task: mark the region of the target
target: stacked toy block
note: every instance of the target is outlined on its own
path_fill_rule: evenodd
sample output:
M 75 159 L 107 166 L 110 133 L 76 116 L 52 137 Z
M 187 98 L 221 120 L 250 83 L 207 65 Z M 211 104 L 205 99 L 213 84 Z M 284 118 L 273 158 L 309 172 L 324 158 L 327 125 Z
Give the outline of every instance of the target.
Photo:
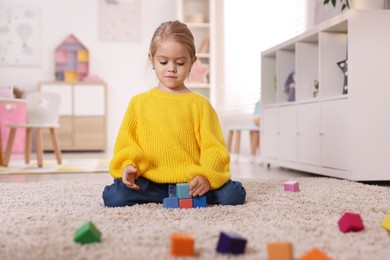
M 194 237 L 188 234 L 178 233 L 173 233 L 171 237 L 171 247 L 170 254 L 173 256 L 181 257 L 188 256 L 193 256 L 194 254 L 194 245 L 195 241 Z
M 293 260 L 292 244 L 288 242 L 273 242 L 275 243 L 270 243 L 267 245 L 268 253 L 268 260 Z
M 220 253 L 235 254 L 235 255 L 240 254 L 244 254 L 245 249 L 247 242 L 247 240 L 241 236 L 235 233 L 227 232 L 221 232 L 219 238 L 219 240 L 217 246 L 216 251 Z
M 163 207 L 166 208 L 202 208 L 207 207 L 207 203 L 206 198 L 205 196 L 195 197 L 191 197 L 189 194 L 189 184 L 187 183 L 180 183 L 176 185 L 176 196 L 174 196 L 168 197 L 163 199 Z
M 87 222 L 82 226 L 76 230 L 74 237 L 74 241 L 81 244 L 86 244 L 98 242 L 101 242 L 101 233 L 91 221 L 88 222 Z
M 364 226 L 360 215 L 358 214 L 357 214 L 346 212 L 340 219 L 338 222 L 338 224 L 340 231 L 344 233 L 352 231 L 354 232 L 363 230 L 364 228 Z

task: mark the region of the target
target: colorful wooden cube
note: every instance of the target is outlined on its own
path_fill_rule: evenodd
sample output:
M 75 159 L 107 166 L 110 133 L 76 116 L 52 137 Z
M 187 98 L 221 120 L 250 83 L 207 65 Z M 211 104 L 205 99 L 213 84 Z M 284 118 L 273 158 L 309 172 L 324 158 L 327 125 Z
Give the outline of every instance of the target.
M 188 234 L 178 233 L 173 233 L 171 237 L 171 247 L 170 254 L 173 256 L 179 256 L 177 257 L 184 256 L 193 256 L 194 254 L 194 247 L 195 241 L 194 237 Z
M 87 222 L 83 225 L 83 226 L 76 230 L 74 237 L 74 241 L 79 243 L 81 244 L 85 244 L 99 242 L 101 241 L 101 233 L 91 221 Z
M 299 191 L 299 183 L 296 181 L 288 181 L 284 183 L 284 190 L 287 191 L 295 192 Z
M 313 249 L 298 259 L 301 260 L 330 260 L 332 259 L 323 252 L 317 248 L 313 248 Z
M 381 225 L 381 226 L 389 231 L 390 231 L 390 212 L 385 219 L 383 221 Z
M 268 260 L 293 260 L 292 244 L 288 242 L 272 242 L 274 243 L 270 243 L 267 245 L 268 253 Z
M 191 198 L 190 194 L 189 193 L 189 183 L 180 183 L 176 185 L 176 194 L 179 199 L 190 198 Z
M 193 199 L 191 198 L 186 198 L 184 199 L 179 199 L 179 207 L 182 208 L 193 208 Z
M 352 231 L 354 232 L 363 230 L 364 228 L 364 226 L 360 215 L 358 214 L 357 214 L 346 212 L 340 219 L 338 222 L 338 224 L 340 231 L 344 233 Z
M 201 196 L 199 197 L 193 197 L 193 208 L 203 208 L 207 207 L 207 201 L 205 196 Z
M 247 242 L 247 240 L 241 236 L 237 234 L 229 232 L 220 232 L 219 240 L 217 246 L 216 251 L 220 253 L 240 254 L 244 253 Z
M 179 208 L 179 199 L 176 197 L 168 197 L 163 199 L 163 207 L 166 208 Z

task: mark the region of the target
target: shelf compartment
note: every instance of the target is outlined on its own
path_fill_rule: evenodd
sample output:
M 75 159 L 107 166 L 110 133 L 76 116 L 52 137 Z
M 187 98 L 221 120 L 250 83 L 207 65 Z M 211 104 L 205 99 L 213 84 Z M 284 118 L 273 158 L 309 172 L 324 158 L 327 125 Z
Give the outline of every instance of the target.
M 348 35 L 345 33 L 340 33 L 320 32 L 319 37 L 319 65 L 320 69 L 319 73 L 320 97 L 322 98 L 336 96 L 343 94 L 344 79 L 344 75 L 342 71 L 336 63 L 346 59 L 347 55 L 347 43 Z

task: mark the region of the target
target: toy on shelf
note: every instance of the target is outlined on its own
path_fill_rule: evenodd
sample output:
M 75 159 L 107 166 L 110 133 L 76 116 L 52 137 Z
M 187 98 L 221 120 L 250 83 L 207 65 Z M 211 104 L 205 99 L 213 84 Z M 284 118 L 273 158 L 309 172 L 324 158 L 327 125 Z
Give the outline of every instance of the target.
M 56 80 L 69 82 L 82 81 L 88 75 L 89 71 L 89 52 L 87 48 L 73 35 L 69 35 L 55 50 L 55 74 Z
M 176 194 L 173 196 L 168 197 L 163 199 L 163 207 L 166 208 L 202 208 L 207 207 L 207 205 L 206 196 L 192 197 L 189 194 L 189 184 L 187 183 L 180 183 L 176 185 Z

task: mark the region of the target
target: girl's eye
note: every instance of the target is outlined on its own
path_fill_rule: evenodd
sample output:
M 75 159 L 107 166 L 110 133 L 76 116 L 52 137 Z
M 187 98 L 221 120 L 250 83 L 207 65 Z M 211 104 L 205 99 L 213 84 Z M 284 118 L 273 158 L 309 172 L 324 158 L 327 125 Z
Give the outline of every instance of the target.
M 168 62 L 164 62 L 160 61 L 161 66 L 162 65 L 166 65 L 167 63 Z
M 186 63 L 176 63 L 180 66 L 182 66 Z

